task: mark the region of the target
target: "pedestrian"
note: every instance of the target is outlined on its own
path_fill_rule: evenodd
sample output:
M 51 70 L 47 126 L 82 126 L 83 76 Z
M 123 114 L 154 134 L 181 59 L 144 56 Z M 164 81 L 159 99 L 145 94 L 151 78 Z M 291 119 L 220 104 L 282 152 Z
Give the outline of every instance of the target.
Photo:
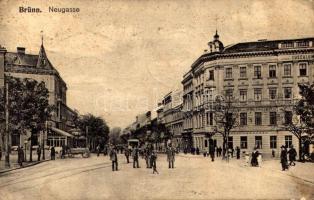
M 175 155 L 175 151 L 171 144 L 169 144 L 169 147 L 167 149 L 167 159 L 169 166 L 168 164 L 169 169 L 172 168 L 174 168 Z
M 129 162 L 129 158 L 130 152 L 128 148 L 126 147 L 124 151 L 125 156 L 127 161 L 128 164 Z
M 147 146 L 144 150 L 144 156 L 146 163 L 146 168 L 151 168 L 150 163 L 150 151 L 148 147 Z
M 39 144 L 37 150 L 38 159 L 36 160 L 40 161 L 41 153 L 41 146 Z
M 196 150 L 196 154 L 199 155 L 200 153 L 199 147 L 197 147 Z
M 0 162 L 2 159 L 2 147 L 0 145 Z
M 234 148 L 231 148 L 231 155 L 233 159 L 234 156 Z
M 100 145 L 98 144 L 96 148 L 97 152 L 97 157 L 99 157 L 100 151 Z
M 18 147 L 17 152 L 18 150 L 18 163 L 20 166 L 21 168 L 23 166 L 24 156 L 24 154 L 23 147 Z
M 258 163 L 257 158 L 259 154 L 259 152 L 258 152 L 256 147 L 255 147 L 252 153 L 251 164 L 251 166 L 256 167 L 258 166 Z
M 215 153 L 215 149 L 214 145 L 209 145 L 209 152 L 211 159 L 212 162 L 214 162 Z
M 61 151 L 61 159 L 64 159 L 65 157 L 65 146 L 63 144 Z
M 296 165 L 295 162 L 297 154 L 297 153 L 294 147 L 293 146 L 292 144 L 290 147 L 290 149 L 287 153 L 289 154 L 289 165 L 291 166 L 295 166 Z
M 107 146 L 104 146 L 103 152 L 105 157 L 106 155 L 107 157 L 108 153 Z
M 113 147 L 110 152 L 110 159 L 112 162 L 112 171 L 118 171 L 118 160 L 116 147 Z
M 155 151 L 152 151 L 151 157 L 150 157 L 152 165 L 153 170 L 153 174 L 156 172 L 158 175 L 159 173 L 157 170 L 156 159 L 157 161 L 157 155 Z
M 282 167 L 282 171 L 286 171 L 284 170 L 288 169 L 287 156 L 287 151 L 284 145 L 281 146 L 281 151 L 280 158 Z
M 54 146 L 52 146 L 50 152 L 51 160 L 55 160 L 55 152 L 56 154 Z
M 237 159 L 240 159 L 240 149 L 237 145 L 236 150 L 236 155 Z
M 133 147 L 132 155 L 133 159 L 133 168 L 139 168 L 139 159 L 138 161 L 139 157 L 139 151 L 137 147 Z

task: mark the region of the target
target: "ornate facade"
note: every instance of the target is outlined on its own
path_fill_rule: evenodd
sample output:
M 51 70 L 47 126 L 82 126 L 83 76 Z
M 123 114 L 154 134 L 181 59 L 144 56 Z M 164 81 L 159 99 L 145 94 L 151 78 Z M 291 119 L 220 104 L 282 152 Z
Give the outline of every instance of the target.
M 233 130 L 228 140 L 229 147 L 234 148 L 239 145 L 241 152 L 246 151 L 251 151 L 255 146 L 261 152 L 268 156 L 273 151 L 278 155 L 281 145 L 293 145 L 299 149 L 296 137 L 282 128 L 286 120 L 291 120 L 292 114 L 290 111 L 293 101 L 299 99 L 298 83 L 314 83 L 314 38 L 306 38 L 286 40 L 277 40 L 271 41 L 263 40 L 252 42 L 240 43 L 224 47 L 223 43 L 219 40 L 219 36 L 216 31 L 213 41 L 208 43 L 209 47 L 192 65 L 190 71 L 184 75 L 182 83 L 184 88 L 183 97 L 184 123 L 184 134 L 190 137 L 193 147 L 206 151 L 209 143 L 208 133 L 212 133 L 215 126 L 215 114 L 209 106 L 211 102 L 217 95 L 230 96 L 233 98 L 235 104 L 239 111 L 239 126 Z M 217 146 L 222 146 L 222 137 L 217 134 L 212 138 Z

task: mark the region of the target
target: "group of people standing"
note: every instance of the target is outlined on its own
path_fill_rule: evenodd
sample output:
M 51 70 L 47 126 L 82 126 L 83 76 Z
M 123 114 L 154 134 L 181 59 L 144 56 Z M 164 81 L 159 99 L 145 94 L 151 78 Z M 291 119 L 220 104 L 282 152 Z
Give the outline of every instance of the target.
M 295 164 L 297 153 L 294 147 L 292 146 L 294 145 L 291 145 L 289 151 L 288 151 L 286 146 L 282 145 L 281 148 L 280 160 L 282 168 L 282 171 L 288 170 L 289 166 L 295 166 Z M 289 164 L 288 161 L 288 156 L 289 158 Z
M 141 152 L 140 153 L 140 149 L 136 146 L 132 146 L 134 147 L 131 149 L 125 148 L 124 150 L 124 154 L 126 158 L 127 163 L 130 163 L 130 158 L 128 157 L 132 156 L 133 162 L 133 168 L 140 168 L 139 161 L 140 154 L 142 155 L 144 160 L 145 160 L 146 165 L 146 169 L 147 168 L 153 169 L 153 174 L 156 174 L 155 173 L 159 174 L 158 170 L 157 169 L 157 154 L 155 150 L 152 147 L 148 146 Z M 111 146 L 109 155 L 112 162 L 112 171 L 118 171 L 118 156 L 117 147 L 113 146 Z M 168 168 L 174 168 L 175 156 L 176 151 L 175 148 L 173 148 L 171 144 L 167 147 L 166 153 L 167 153 Z

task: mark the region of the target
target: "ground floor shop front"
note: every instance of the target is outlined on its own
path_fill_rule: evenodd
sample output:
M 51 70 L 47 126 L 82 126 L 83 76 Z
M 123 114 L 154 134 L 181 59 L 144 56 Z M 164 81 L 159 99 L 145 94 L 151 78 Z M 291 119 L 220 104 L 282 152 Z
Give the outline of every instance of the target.
M 277 158 L 280 154 L 280 147 L 283 145 L 289 148 L 293 145 L 298 153 L 299 145 L 298 139 L 291 133 L 286 131 L 270 131 L 266 132 L 232 132 L 228 138 L 227 142 L 229 148 L 234 149 L 238 146 L 241 150 L 242 155 L 246 153 L 251 153 L 256 146 L 259 152 L 263 154 L 264 157 L 272 157 L 273 155 Z M 214 146 L 218 148 L 220 147 L 223 148 L 223 137 L 218 134 L 211 137 L 207 137 L 205 133 L 200 133 L 198 134 L 193 134 L 193 146 L 196 150 L 197 147 L 201 152 L 207 152 L 209 147 L 210 142 L 213 142 Z

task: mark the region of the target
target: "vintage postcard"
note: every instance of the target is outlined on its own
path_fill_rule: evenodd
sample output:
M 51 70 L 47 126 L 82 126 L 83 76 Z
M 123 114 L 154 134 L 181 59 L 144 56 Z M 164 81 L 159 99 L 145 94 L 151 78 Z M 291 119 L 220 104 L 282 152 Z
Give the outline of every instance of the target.
M 314 0 L 308 0 L 82 0 L 0 0 L 0 200 L 112 200 L 225 199 L 314 199 Z

